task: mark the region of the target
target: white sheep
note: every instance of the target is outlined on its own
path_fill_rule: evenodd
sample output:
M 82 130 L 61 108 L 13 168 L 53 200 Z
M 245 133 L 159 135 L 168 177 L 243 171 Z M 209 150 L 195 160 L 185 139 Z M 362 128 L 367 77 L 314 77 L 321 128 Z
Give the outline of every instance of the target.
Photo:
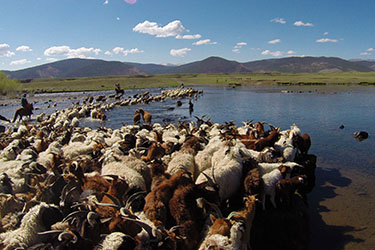
M 21 245 L 25 245 L 28 247 L 40 242 L 42 236 L 38 235 L 39 232 L 45 231 L 49 229 L 43 223 L 43 215 L 42 211 L 46 208 L 50 208 L 51 206 L 45 203 L 40 203 L 29 210 L 26 215 L 22 218 L 20 227 L 12 231 L 8 231 L 0 234 L 0 240 L 5 246 L 4 250 L 8 250 L 15 249 Z
M 217 155 L 218 163 L 212 161 L 212 168 L 207 169 L 200 174 L 196 181 L 196 185 L 207 181 L 207 177 L 202 174 L 204 173 L 212 178 L 216 181 L 216 183 L 219 187 L 219 196 L 222 201 L 230 197 L 236 193 L 241 184 L 242 174 L 242 160 L 238 144 L 231 147 L 224 147 L 217 152 L 221 153 Z M 211 173 L 214 172 L 214 178 Z M 214 171 L 211 171 L 213 167 Z
M 282 174 L 279 168 L 277 168 L 267 173 L 262 176 L 262 179 L 264 183 L 264 190 L 262 193 L 262 206 L 264 211 L 265 209 L 266 195 L 270 195 L 270 199 L 273 206 L 276 207 L 275 199 L 276 191 L 275 189 L 276 187 L 277 182 L 283 178 Z
M 112 162 L 103 166 L 101 171 L 101 175 L 116 175 L 120 177 L 125 180 L 129 187 L 129 189 L 139 189 L 145 191 L 147 190 L 145 181 L 141 174 L 139 173 L 135 170 L 126 166 L 125 166 L 123 162 Z

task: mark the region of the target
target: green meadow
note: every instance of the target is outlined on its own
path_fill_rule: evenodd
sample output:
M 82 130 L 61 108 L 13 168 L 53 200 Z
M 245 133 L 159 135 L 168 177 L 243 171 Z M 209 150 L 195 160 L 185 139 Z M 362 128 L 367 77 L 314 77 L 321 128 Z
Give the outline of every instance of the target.
M 54 79 L 39 79 L 25 80 L 21 81 L 21 87 L 24 91 L 33 92 L 58 92 L 81 91 L 108 90 L 114 89 L 114 85 L 119 83 L 122 89 L 135 89 L 165 87 L 174 87 L 183 84 L 187 86 L 211 84 L 217 85 L 240 86 L 314 86 L 326 86 L 333 87 L 354 86 L 375 86 L 375 72 L 364 73 L 356 72 L 350 72 L 348 73 L 247 73 L 225 74 L 177 74 L 157 75 L 115 76 L 93 77 Z

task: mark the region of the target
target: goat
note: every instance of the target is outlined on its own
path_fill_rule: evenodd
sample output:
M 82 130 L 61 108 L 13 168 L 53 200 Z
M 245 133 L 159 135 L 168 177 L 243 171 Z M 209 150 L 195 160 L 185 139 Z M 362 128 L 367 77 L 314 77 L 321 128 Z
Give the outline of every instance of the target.
M 262 193 L 262 206 L 264 211 L 266 207 L 266 195 L 270 195 L 271 202 L 274 208 L 276 205 L 275 200 L 276 192 L 275 190 L 277 182 L 283 178 L 283 174 L 285 174 L 287 170 L 286 166 L 282 165 L 268 173 L 264 174 L 262 178 L 264 185 L 264 190 Z
M 276 187 L 276 193 L 281 200 L 283 206 L 287 208 L 289 208 L 293 205 L 292 200 L 293 202 L 293 196 L 296 190 L 304 184 L 307 177 L 306 175 L 302 175 L 298 176 L 295 176 L 291 178 L 287 179 L 282 179 L 277 182 Z

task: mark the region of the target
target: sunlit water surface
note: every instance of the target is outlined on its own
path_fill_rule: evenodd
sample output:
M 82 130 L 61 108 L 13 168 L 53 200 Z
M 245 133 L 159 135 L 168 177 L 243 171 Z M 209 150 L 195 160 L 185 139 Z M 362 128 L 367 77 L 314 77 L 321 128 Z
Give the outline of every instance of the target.
M 222 123 L 233 120 L 237 126 L 242 125 L 242 121 L 266 121 L 283 129 L 288 129 L 294 122 L 298 125 L 303 133 L 309 133 L 312 140 L 310 152 L 318 156 L 318 165 L 359 170 L 364 173 L 375 174 L 375 157 L 373 153 L 375 148 L 375 139 L 373 126 L 375 119 L 375 88 L 361 88 L 335 92 L 323 92 L 323 89 L 299 92 L 284 93 L 277 89 L 254 88 L 202 87 L 195 87 L 204 91 L 204 94 L 193 101 L 194 107 L 193 113 L 189 114 L 188 99 L 182 99 L 182 107 L 176 107 L 176 99 L 139 105 L 118 107 L 106 112 L 107 118 L 106 122 L 94 122 L 90 119 L 82 119 L 79 125 L 93 127 L 104 126 L 114 128 L 119 128 L 124 124 L 131 124 L 135 109 L 142 108 L 153 114 L 153 122 L 161 123 L 196 120 L 194 116 L 210 118 L 212 122 Z M 73 102 L 82 101 L 87 95 L 113 94 L 113 91 L 105 92 L 50 94 L 37 95 L 33 98 L 44 100 L 35 104 L 35 115 L 44 112 L 48 114 L 55 110 L 69 107 Z M 18 106 L 15 104 L 1 107 L 1 114 L 11 118 Z M 353 139 L 353 133 L 359 130 L 369 131 L 369 138 L 361 142 Z M 144 90 L 127 90 L 125 96 L 131 96 Z M 150 89 L 151 94 L 159 94 L 162 89 Z M 46 108 L 56 101 L 56 108 Z M 345 129 L 339 129 L 339 125 L 344 125 Z

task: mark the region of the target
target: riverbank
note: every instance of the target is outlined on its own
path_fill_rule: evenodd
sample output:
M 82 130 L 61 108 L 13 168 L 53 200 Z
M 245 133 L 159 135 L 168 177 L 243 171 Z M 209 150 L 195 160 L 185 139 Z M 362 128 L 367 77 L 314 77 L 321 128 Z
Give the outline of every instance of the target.
M 374 176 L 365 175 L 353 170 L 349 170 L 332 167 L 323 167 L 318 165 L 316 172 L 316 185 L 313 191 L 309 195 L 310 227 L 311 225 L 312 237 L 311 244 L 309 250 L 316 250 L 327 249 L 334 250 L 345 249 L 349 250 L 353 249 L 360 250 L 375 249 L 375 191 L 373 187 Z

